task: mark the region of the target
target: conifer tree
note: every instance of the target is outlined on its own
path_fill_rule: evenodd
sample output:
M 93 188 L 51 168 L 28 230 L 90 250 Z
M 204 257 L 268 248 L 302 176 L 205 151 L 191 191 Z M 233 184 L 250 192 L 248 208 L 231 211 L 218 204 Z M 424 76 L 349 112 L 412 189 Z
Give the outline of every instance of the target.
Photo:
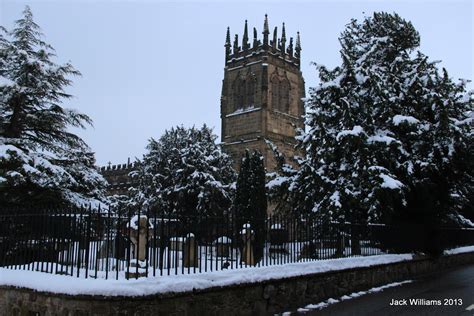
M 50 204 L 57 203 L 80 205 L 105 201 L 104 189 L 107 183 L 96 170 L 93 153 L 81 138 L 70 131 L 70 127 L 83 128 L 92 122 L 89 117 L 74 110 L 62 107 L 62 103 L 71 97 L 64 89 L 73 83 L 68 77 L 81 75 L 70 63 L 59 65 L 53 61 L 55 56 L 53 48 L 42 40 L 42 34 L 39 27 L 33 20 L 33 15 L 27 6 L 23 13 L 23 17 L 15 22 L 15 27 L 10 33 L 1 27 L 0 46 L 0 203 L 21 205 L 25 201 Z
M 160 214 L 178 217 L 189 230 L 198 228 L 193 226 L 199 218 L 205 218 L 223 216 L 230 207 L 233 199 L 233 184 L 235 180 L 235 173 L 232 167 L 230 158 L 225 154 L 215 142 L 216 138 L 211 129 L 205 125 L 201 128 L 187 128 L 180 126 L 168 130 L 157 140 L 151 139 L 147 147 L 148 151 L 138 165 L 138 170 L 131 174 L 137 185 L 131 189 L 131 205 L 155 210 Z M 186 223 L 186 220 L 194 220 Z
M 272 202 L 275 206 L 273 213 L 276 214 L 283 214 L 288 215 L 297 213 L 294 208 L 290 196 L 294 197 L 291 192 L 290 187 L 294 180 L 297 173 L 297 169 L 287 163 L 285 157 L 274 143 L 269 140 L 265 140 L 267 145 L 271 150 L 276 163 L 275 171 L 266 174 L 267 181 L 266 187 L 268 194 L 268 200 Z M 299 159 L 295 159 L 296 163 L 298 163 Z
M 238 176 L 236 186 L 236 192 L 234 204 L 235 218 L 237 229 L 241 229 L 243 225 L 248 223 L 255 234 L 255 257 L 257 263 L 263 255 L 263 250 L 265 239 L 265 224 L 267 216 L 267 200 L 265 184 L 265 170 L 262 155 L 255 150 L 251 155 L 247 149 L 241 162 L 240 170 Z
M 446 70 L 439 71 L 436 62 L 431 62 L 426 55 L 417 50 L 420 42 L 420 36 L 411 23 L 396 15 L 381 12 L 366 18 L 361 22 L 352 20 L 340 37 L 342 64 L 332 70 L 317 64 L 321 83 L 310 91 L 307 106 L 306 124 L 309 130 L 300 137 L 300 145 L 308 152 L 289 188 L 295 209 L 301 211 L 311 211 L 330 220 L 386 222 L 396 220 L 419 222 L 445 223 L 451 220 L 468 223 L 461 214 L 472 201 L 473 191 L 473 174 L 467 163 L 474 160 L 472 149 L 473 131 L 473 103 L 472 92 L 466 92 L 466 81 L 455 83 L 448 75 Z

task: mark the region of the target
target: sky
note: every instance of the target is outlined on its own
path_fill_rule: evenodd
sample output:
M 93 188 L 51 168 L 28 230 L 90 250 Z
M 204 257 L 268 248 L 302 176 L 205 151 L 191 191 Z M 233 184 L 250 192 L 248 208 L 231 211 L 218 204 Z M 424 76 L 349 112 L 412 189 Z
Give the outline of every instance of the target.
M 224 71 L 224 45 L 227 26 L 241 38 L 245 20 L 248 20 L 250 30 L 255 26 L 261 39 L 264 15 L 268 14 L 270 29 L 285 23 L 287 37 L 294 36 L 300 30 L 302 45 L 302 70 L 307 88 L 317 85 L 317 73 L 311 61 L 333 68 L 340 63 L 338 37 L 352 17 L 360 20 L 376 11 L 396 12 L 414 24 L 421 37 L 420 50 L 434 60 L 441 60 L 440 66 L 446 67 L 453 78 L 473 79 L 474 69 L 473 55 L 474 51 L 474 2 L 469 0 L 429 1 L 254 1 L 225 2 L 209 1 L 90 1 L 24 1 L 0 0 L 0 24 L 10 30 L 14 21 L 20 17 L 25 5 L 29 5 L 44 34 L 44 40 L 54 47 L 58 56 L 56 61 L 62 63 L 70 61 L 82 74 L 67 91 L 76 97 L 63 103 L 65 107 L 74 108 L 89 115 L 95 124 L 85 130 L 75 130 L 89 145 L 95 153 L 98 165 L 125 163 L 142 157 L 149 139 L 160 137 L 165 130 L 177 125 L 200 126 L 204 123 L 214 128 L 215 134 L 220 135 L 220 96 Z

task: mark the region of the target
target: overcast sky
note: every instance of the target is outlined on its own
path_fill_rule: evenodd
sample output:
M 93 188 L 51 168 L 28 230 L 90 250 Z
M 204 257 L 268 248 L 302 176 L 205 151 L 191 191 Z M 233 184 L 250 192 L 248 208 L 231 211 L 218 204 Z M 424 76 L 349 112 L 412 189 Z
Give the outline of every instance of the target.
M 30 5 L 36 21 L 42 28 L 46 41 L 56 49 L 59 63 L 69 61 L 82 73 L 82 77 L 74 79 L 74 86 L 67 90 L 76 97 L 64 105 L 90 115 L 95 126 L 79 133 L 96 153 L 98 165 L 125 163 L 129 158 L 142 157 L 149 137 L 158 138 L 165 129 L 181 124 L 187 126 L 207 124 L 220 136 L 220 96 L 224 64 L 224 46 L 226 27 L 230 26 L 232 35 L 238 31 L 240 39 L 243 31 L 244 19 L 248 20 L 250 29 L 256 25 L 260 38 L 265 12 L 269 17 L 270 28 L 278 26 L 280 32 L 282 21 L 286 24 L 287 37 L 295 35 L 300 30 L 302 41 L 302 69 L 307 88 L 316 84 L 316 73 L 311 61 L 333 67 L 340 63 L 338 36 L 351 18 L 361 19 L 375 11 L 396 12 L 412 22 L 421 35 L 421 50 L 433 60 L 442 60 L 441 65 L 447 68 L 453 78 L 473 79 L 473 55 L 474 15 L 473 2 L 469 0 L 429 1 L 266 1 L 254 2 L 154 1 L 16 1 L 0 0 L 0 25 L 11 28 L 26 4 Z

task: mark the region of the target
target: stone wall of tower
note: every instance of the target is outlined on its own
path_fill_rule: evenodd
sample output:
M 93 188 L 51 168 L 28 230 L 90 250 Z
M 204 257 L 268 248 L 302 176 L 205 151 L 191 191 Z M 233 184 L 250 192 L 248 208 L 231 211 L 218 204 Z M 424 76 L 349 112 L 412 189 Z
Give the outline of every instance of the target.
M 276 165 L 272 152 L 265 140 L 273 142 L 286 157 L 287 162 L 292 163 L 292 158 L 296 155 L 301 155 L 294 148 L 296 142 L 295 137 L 297 128 L 304 129 L 304 105 L 302 99 L 305 95 L 304 81 L 300 68 L 300 54 L 301 48 L 298 34 L 296 50 L 295 54 L 291 38 L 290 45 L 286 50 L 284 44 L 286 40 L 283 27 L 282 38 L 276 43 L 276 29 L 274 33 L 274 41 L 268 41 L 268 23 L 266 19 L 265 23 L 263 43 L 255 38 L 252 48 L 243 41 L 242 45 L 245 49 L 238 46 L 237 35 L 232 52 L 230 48 L 230 35 L 228 30 L 226 45 L 226 62 L 222 89 L 221 108 L 222 133 L 221 137 L 223 149 L 234 159 L 234 167 L 238 170 L 241 158 L 246 149 L 257 150 L 263 154 L 267 169 L 274 170 Z M 244 40 L 247 33 L 247 23 L 244 32 Z

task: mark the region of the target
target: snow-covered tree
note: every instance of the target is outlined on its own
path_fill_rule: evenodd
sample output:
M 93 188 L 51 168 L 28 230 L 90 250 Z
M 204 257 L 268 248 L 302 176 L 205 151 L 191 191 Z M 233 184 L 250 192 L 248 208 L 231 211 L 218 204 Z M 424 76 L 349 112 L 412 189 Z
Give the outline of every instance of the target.
M 267 216 L 267 198 L 265 184 L 265 170 L 262 155 L 255 150 L 251 155 L 247 149 L 241 161 L 241 165 L 236 184 L 236 190 L 234 204 L 234 216 L 236 224 L 236 228 L 240 231 L 245 224 L 250 224 L 251 228 L 255 234 L 255 257 L 258 262 L 263 255 L 263 248 L 265 240 L 265 224 Z
M 413 25 L 396 14 L 376 13 L 362 21 L 352 20 L 340 37 L 342 64 L 332 70 L 318 64 L 320 83 L 318 87 L 311 89 L 306 104 L 307 109 L 306 122 L 308 129 L 300 138 L 301 145 L 308 153 L 290 187 L 290 194 L 296 211 L 311 211 L 332 220 L 345 221 L 389 221 L 396 218 L 406 220 L 444 222 L 450 217 L 459 219 L 459 213 L 473 197 L 473 176 L 472 172 L 473 150 L 473 92 L 466 92 L 466 81 L 455 83 L 448 75 L 446 70 L 439 71 L 436 62 L 429 61 L 427 56 L 418 51 L 420 37 Z
M 266 144 L 271 150 L 276 162 L 276 166 L 275 171 L 267 173 L 266 176 L 267 180 L 266 187 L 268 195 L 268 200 L 275 205 L 273 212 L 275 214 L 295 214 L 292 201 L 290 196 L 294 197 L 290 188 L 295 179 L 297 173 L 297 169 L 291 165 L 287 163 L 285 156 L 281 153 L 276 145 L 269 140 L 265 140 Z M 297 164 L 301 158 L 300 158 L 296 159 Z
M 221 216 L 230 208 L 233 197 L 233 184 L 235 180 L 235 173 L 230 159 L 215 142 L 217 138 L 205 124 L 202 128 L 187 128 L 180 126 L 168 130 L 157 140 L 151 139 L 147 147 L 148 152 L 144 156 L 138 166 L 138 170 L 132 173 L 136 186 L 132 188 L 131 193 L 133 205 L 147 209 L 156 209 L 158 214 L 165 214 L 178 217 L 183 222 L 192 217 L 196 220 L 200 217 Z
M 0 28 L 0 200 L 2 205 L 31 203 L 80 205 L 92 203 L 96 204 L 105 199 L 104 190 L 106 182 L 96 169 L 93 154 L 82 139 L 70 131 L 70 127 L 84 127 L 92 121 L 87 115 L 62 107 L 62 103 L 71 97 L 64 89 L 72 83 L 69 77 L 80 75 L 71 64 L 58 65 L 53 60 L 55 56 L 53 48 L 43 41 L 39 26 L 35 23 L 30 9 L 26 6 L 22 18 L 16 21 L 14 30 L 7 32 L 4 28 Z

